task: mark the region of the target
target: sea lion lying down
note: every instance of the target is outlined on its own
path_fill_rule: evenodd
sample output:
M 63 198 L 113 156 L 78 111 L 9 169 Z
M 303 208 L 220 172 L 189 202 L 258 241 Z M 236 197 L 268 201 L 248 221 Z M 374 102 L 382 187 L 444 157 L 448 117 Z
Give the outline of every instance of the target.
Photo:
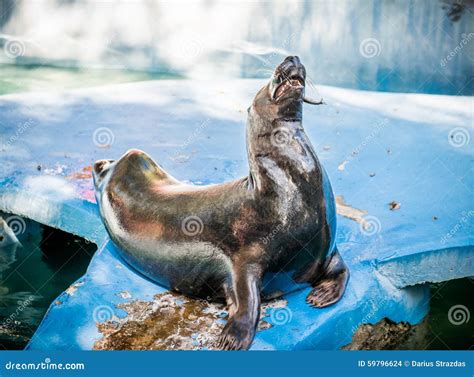
M 335 245 L 336 220 L 335 203 L 330 183 L 303 128 L 302 119 L 306 73 L 298 57 L 289 55 L 276 69 L 269 83 L 257 93 L 248 111 L 247 132 L 247 146 L 249 165 L 249 175 L 231 182 L 207 186 L 196 186 L 179 182 L 165 171 L 144 152 L 137 150 L 130 150 L 118 160 L 100 160 L 95 163 L 93 173 L 96 195 L 103 221 L 112 239 L 119 247 L 122 258 L 144 275 L 161 285 L 190 296 L 224 301 L 228 304 L 229 317 L 218 342 L 219 349 L 248 349 L 254 337 L 259 317 L 261 294 L 283 294 L 305 285 L 314 287 L 307 297 L 308 304 L 321 309 L 336 302 L 343 296 L 349 273 Z M 280 284 L 277 293 L 274 282 L 283 276 L 294 283 L 282 291 Z

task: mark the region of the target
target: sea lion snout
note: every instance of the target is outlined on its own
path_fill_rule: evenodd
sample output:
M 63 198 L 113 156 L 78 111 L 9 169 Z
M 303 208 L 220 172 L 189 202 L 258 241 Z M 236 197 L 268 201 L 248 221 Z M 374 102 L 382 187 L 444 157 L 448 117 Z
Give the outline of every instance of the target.
M 293 76 L 302 78 L 304 81 L 306 78 L 306 71 L 304 66 L 301 62 L 299 56 L 289 56 L 277 67 L 276 71 L 280 71 L 280 73 L 285 74 L 288 78 Z
M 100 174 L 107 169 L 109 165 L 114 161 L 112 160 L 99 160 L 95 162 L 94 167 L 94 173 L 99 174 Z
M 306 70 L 304 66 L 301 62 L 298 56 L 288 56 L 276 69 L 272 77 L 270 84 L 270 94 L 272 101 L 278 102 L 287 98 L 298 100 L 302 99 L 306 103 L 316 105 L 324 104 L 322 100 L 317 100 L 307 97 L 305 93 L 306 81 Z
M 94 163 L 92 173 L 95 187 L 97 187 L 105 176 L 110 167 L 110 166 L 114 161 L 115 160 L 107 159 L 102 159 L 104 160 L 99 160 Z
M 289 96 L 294 97 L 302 97 L 304 91 L 306 76 L 306 71 L 298 56 L 288 56 L 275 70 L 270 85 L 270 90 L 271 98 L 274 102 Z
M 302 122 L 303 103 L 305 100 L 305 89 L 306 71 L 298 56 L 288 56 L 276 68 L 270 80 L 256 95 L 248 112 L 249 116 L 249 121 L 252 126 L 253 133 L 262 134 L 266 134 L 275 127 L 275 121 L 287 121 Z

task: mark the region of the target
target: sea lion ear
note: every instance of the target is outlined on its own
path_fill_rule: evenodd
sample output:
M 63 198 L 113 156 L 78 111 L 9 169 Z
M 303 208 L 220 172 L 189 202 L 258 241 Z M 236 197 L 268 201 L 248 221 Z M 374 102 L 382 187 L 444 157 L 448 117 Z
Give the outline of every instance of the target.
M 247 109 L 247 112 L 249 115 L 251 107 L 250 105 Z

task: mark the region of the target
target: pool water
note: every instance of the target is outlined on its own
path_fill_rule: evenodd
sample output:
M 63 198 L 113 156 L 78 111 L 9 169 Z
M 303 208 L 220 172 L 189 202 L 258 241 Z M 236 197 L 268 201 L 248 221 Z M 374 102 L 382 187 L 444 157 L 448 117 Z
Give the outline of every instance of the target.
M 39 325 L 49 306 L 54 299 L 85 273 L 92 256 L 96 250 L 96 246 L 80 238 L 52 228 L 25 219 L 21 219 L 22 226 L 17 235 L 22 246 L 12 245 L 0 248 L 0 349 L 23 349 Z M 3 218 L 8 221 L 11 215 L 3 214 Z
M 474 318 L 470 318 L 471 314 L 474 314 L 474 306 L 472 298 L 474 295 L 474 278 L 471 277 L 442 283 L 431 284 L 430 289 L 431 293 L 430 308 L 430 312 L 428 317 L 425 343 L 424 348 L 434 350 L 470 350 L 474 348 Z M 457 311 L 458 314 L 453 314 Z

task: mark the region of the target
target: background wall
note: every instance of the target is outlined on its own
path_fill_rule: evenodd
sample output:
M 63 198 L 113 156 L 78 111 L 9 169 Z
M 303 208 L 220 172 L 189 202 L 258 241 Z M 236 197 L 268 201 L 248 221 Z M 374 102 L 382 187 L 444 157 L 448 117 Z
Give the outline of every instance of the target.
M 194 78 L 265 77 L 286 54 L 297 54 L 302 58 L 314 83 L 375 90 L 459 94 L 470 95 L 474 90 L 472 77 L 474 53 L 473 1 L 408 0 L 286 1 L 243 1 L 219 2 L 210 0 L 192 1 L 107 1 L 82 0 L 0 0 L 0 63 L 35 64 L 74 67 L 97 67 L 172 73 Z

